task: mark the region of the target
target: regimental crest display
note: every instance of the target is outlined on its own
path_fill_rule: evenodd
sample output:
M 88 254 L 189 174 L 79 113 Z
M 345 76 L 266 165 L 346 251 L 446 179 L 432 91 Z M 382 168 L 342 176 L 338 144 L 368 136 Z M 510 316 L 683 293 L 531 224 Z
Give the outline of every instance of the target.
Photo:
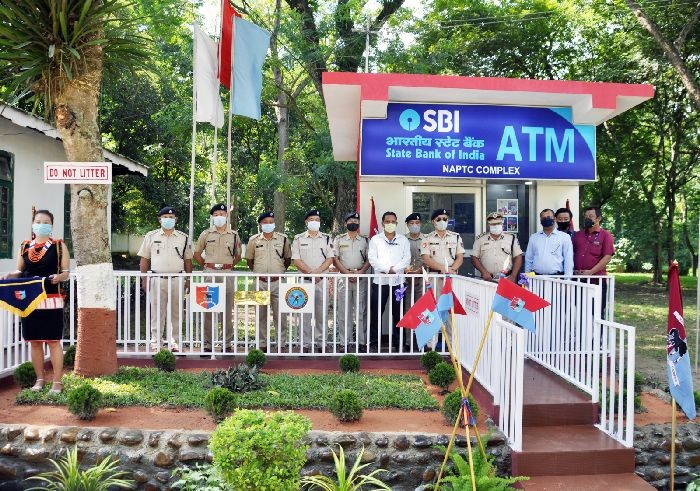
M 314 313 L 314 284 L 310 283 L 284 283 L 280 284 L 279 307 L 280 312 L 287 313 Z
M 225 283 L 193 283 L 190 293 L 191 307 L 193 312 L 225 312 L 226 287 Z

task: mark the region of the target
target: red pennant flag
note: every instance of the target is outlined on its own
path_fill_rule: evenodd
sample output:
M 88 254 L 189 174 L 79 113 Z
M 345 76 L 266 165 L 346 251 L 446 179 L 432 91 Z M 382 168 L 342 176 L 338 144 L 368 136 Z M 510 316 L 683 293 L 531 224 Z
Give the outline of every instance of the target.
M 229 0 L 222 0 L 222 17 L 221 32 L 219 46 L 219 77 L 220 83 L 230 90 L 231 88 L 231 71 L 232 45 L 233 41 L 232 32 L 233 16 L 240 17 L 242 16 L 234 9 Z
M 439 298 L 437 303 L 438 307 L 438 311 L 446 313 L 453 309 L 456 315 L 467 315 L 467 313 L 452 290 L 451 276 L 448 276 L 445 281 Z
M 435 298 L 431 288 L 426 293 L 421 296 L 411 307 L 397 324 L 397 327 L 402 327 L 411 329 L 415 329 L 422 324 L 430 324 L 423 317 L 426 311 L 431 312 L 435 312 L 437 307 Z
M 569 226 L 569 230 L 573 230 L 574 228 L 574 224 L 573 215 L 571 214 L 569 198 L 566 201 L 566 209 L 570 212 L 571 218 L 571 220 Z
M 369 238 L 371 238 L 375 235 L 379 233 L 378 226 L 378 222 L 377 222 L 375 205 L 373 197 L 371 199 L 370 226 L 369 233 Z

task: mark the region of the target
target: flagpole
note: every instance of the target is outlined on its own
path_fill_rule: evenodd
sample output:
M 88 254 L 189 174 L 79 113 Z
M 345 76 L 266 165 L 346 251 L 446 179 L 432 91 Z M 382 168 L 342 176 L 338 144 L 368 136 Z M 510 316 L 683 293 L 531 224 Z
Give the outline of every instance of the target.
M 212 207 L 216 203 L 216 178 L 217 174 L 218 154 L 218 128 L 214 125 L 214 141 L 213 156 L 211 170 L 212 174 L 211 179 L 211 196 L 210 201 Z
M 676 404 L 675 398 L 672 398 L 672 424 L 671 447 L 670 474 L 670 490 L 674 491 L 675 471 L 675 450 L 676 428 L 676 421 L 677 417 Z
M 230 60 L 231 64 L 230 77 L 229 106 L 228 111 L 228 127 L 227 156 L 227 172 L 226 195 L 226 200 L 229 217 L 229 222 L 233 228 L 231 220 L 232 211 L 231 204 L 231 177 L 232 155 L 232 118 L 234 82 L 233 72 L 234 56 L 235 47 L 233 42 L 235 39 L 235 16 L 232 20 L 232 34 L 231 38 L 232 46 Z
M 197 93 L 196 88 L 196 58 L 197 41 L 196 24 L 193 23 L 193 72 L 192 82 L 193 86 L 192 99 L 192 137 L 191 160 L 190 178 L 189 201 L 189 221 L 188 234 L 191 241 L 193 236 L 194 216 L 193 211 L 194 189 L 195 170 L 196 148 L 196 97 Z

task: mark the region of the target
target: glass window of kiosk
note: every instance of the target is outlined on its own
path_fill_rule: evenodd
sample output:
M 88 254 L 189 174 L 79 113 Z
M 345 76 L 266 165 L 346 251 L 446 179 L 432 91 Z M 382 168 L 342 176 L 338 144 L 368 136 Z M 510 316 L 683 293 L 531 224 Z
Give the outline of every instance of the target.
M 521 183 L 497 183 L 497 184 L 486 184 L 486 211 L 483 219 L 485 223 L 485 216 L 491 212 L 498 211 L 504 216 L 504 231 L 516 234 L 524 252 L 525 251 L 530 233 L 529 228 L 529 186 Z

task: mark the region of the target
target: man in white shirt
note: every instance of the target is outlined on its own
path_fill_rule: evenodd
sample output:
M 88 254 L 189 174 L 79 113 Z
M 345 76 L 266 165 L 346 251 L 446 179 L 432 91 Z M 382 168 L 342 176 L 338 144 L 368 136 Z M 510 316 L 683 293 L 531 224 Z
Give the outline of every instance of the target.
M 374 236 L 370 241 L 368 251 L 368 259 L 376 275 L 371 286 L 370 301 L 370 343 L 378 347 L 381 331 L 381 321 L 386 305 L 388 297 L 391 296 L 391 321 L 390 340 L 394 351 L 399 351 L 399 331 L 396 325 L 401 317 L 401 302 L 396 301 L 395 292 L 402 284 L 404 270 L 411 262 L 410 244 L 404 235 L 396 234 L 397 222 L 397 215 L 393 212 L 385 212 L 382 217 L 383 232 Z
M 525 257 L 525 272 L 534 272 L 539 275 L 558 275 L 573 276 L 573 250 L 571 238 L 567 233 L 558 231 L 555 226 L 554 210 L 544 209 L 540 214 L 540 222 L 543 229 L 530 237 Z

